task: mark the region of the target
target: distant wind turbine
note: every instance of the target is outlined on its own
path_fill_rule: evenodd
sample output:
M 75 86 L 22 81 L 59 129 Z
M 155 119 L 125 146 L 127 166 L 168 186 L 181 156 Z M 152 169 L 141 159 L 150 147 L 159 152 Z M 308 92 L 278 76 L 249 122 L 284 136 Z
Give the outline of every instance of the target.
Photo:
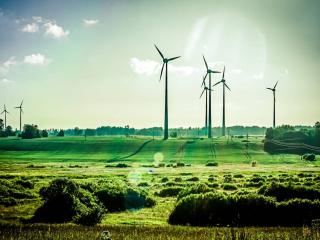
M 275 113 L 276 115 L 275 110 L 275 104 L 276 100 L 275 95 L 276 91 L 276 87 L 278 83 L 278 81 L 277 81 L 273 88 L 265 88 L 272 91 L 273 93 L 273 128 L 275 128 L 276 124 L 276 118 Z
M 203 95 L 204 92 L 205 94 L 205 103 L 206 101 L 205 106 L 205 130 L 207 135 L 208 127 L 208 91 L 212 91 L 214 90 L 210 89 L 205 85 L 204 84 L 204 88 L 200 96 L 200 99 Z
M 7 114 L 9 114 L 9 113 L 6 109 L 6 105 L 4 105 L 4 110 L 0 113 L 3 114 L 4 112 L 5 118 L 4 124 L 5 128 L 6 129 L 7 124 L 6 126 L 7 122 Z
M 165 108 L 164 127 L 164 140 L 167 140 L 169 136 L 168 131 L 168 62 L 174 60 L 178 58 L 180 58 L 180 56 L 175 57 L 171 58 L 165 58 L 161 51 L 160 51 L 156 45 L 155 46 L 163 61 L 159 82 L 161 79 L 162 75 L 164 67 L 165 67 Z
M 224 77 L 225 75 L 225 66 L 224 66 L 222 78 L 222 80 L 214 84 L 212 87 L 217 85 L 221 83 L 223 84 L 223 109 L 222 126 L 222 136 L 225 136 L 225 132 L 226 128 L 225 123 L 225 87 L 227 87 L 230 92 L 231 90 L 227 84 L 225 83 L 226 81 Z
M 212 138 L 212 122 L 211 105 L 211 91 L 209 91 L 209 108 L 208 113 L 209 111 L 208 120 L 208 138 Z M 203 59 L 206 67 L 206 74 L 203 80 L 202 85 L 203 87 L 205 84 L 205 80 L 208 75 L 209 75 L 209 87 L 211 87 L 211 73 L 221 73 L 218 71 L 214 71 L 210 69 L 209 69 L 208 65 L 204 56 L 203 55 Z
M 22 107 L 23 103 L 23 99 L 20 105 L 21 106 L 14 107 L 18 109 L 19 109 L 20 113 L 20 133 L 22 129 L 22 115 L 23 111 Z

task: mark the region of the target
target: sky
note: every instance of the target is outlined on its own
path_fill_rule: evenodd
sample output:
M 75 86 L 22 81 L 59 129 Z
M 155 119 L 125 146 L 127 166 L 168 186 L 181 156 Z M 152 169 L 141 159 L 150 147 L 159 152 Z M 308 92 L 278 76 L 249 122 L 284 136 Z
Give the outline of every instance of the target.
M 205 98 L 199 98 L 202 90 L 201 83 L 206 69 L 201 55 L 205 55 L 211 69 L 219 71 L 226 67 L 225 79 L 231 90 L 226 92 L 226 125 L 272 126 L 273 101 L 272 92 L 266 89 L 279 81 L 276 94 L 277 124 L 311 125 L 320 120 L 320 81 L 318 73 L 320 69 L 320 0 L 252 0 L 164 1 L 120 0 L 115 1 L 97 0 L 54 0 L 0 0 L 0 107 L 6 104 L 8 112 L 8 125 L 18 128 L 19 118 L 18 106 L 23 99 L 23 123 L 36 124 L 41 128 L 93 128 L 104 125 L 121 126 L 128 125 L 138 128 L 163 126 L 164 114 L 164 78 L 159 83 L 159 78 L 162 61 L 154 46 L 155 43 L 166 57 L 182 56 L 169 64 L 169 127 L 203 127 L 205 120 Z M 222 85 L 213 88 L 212 109 L 213 126 L 222 126 Z M 221 74 L 213 74 L 213 83 L 221 81 Z

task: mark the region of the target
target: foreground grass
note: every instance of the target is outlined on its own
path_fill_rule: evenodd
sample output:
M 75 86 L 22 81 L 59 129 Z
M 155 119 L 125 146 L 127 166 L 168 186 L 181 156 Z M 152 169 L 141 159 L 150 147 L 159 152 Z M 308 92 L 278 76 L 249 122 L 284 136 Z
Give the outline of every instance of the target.
M 27 225 L 23 226 L 7 225 L 0 226 L 0 240 L 14 239 L 25 240 L 29 239 L 38 240 L 47 239 L 62 240 L 80 240 L 103 239 L 101 236 L 103 231 L 108 231 L 111 235 L 111 239 L 118 240 L 136 240 L 145 239 L 149 240 L 157 239 L 162 240 L 166 239 L 175 240 L 181 239 L 188 240 L 206 240 L 210 239 L 214 240 L 227 239 L 240 240 L 244 239 L 249 240 L 256 240 L 273 239 L 282 240 L 293 239 L 298 240 L 306 239 L 315 240 L 320 238 L 320 233 L 317 229 L 305 228 L 221 228 L 217 227 L 211 228 L 186 227 L 172 226 L 145 226 L 141 225 L 137 226 L 127 226 L 103 225 L 92 227 L 86 227 L 67 224 L 62 225 Z

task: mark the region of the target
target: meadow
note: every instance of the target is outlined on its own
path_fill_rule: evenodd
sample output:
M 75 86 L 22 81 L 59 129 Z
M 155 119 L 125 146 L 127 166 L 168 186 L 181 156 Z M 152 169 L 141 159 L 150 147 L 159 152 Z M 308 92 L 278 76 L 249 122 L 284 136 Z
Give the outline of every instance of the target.
M 218 192 L 234 193 L 242 191 L 254 192 L 264 185 L 273 181 L 281 183 L 292 183 L 298 186 L 307 186 L 319 189 L 320 170 L 318 161 L 310 162 L 302 160 L 299 155 L 283 154 L 271 155 L 263 151 L 262 137 L 249 137 L 248 153 L 245 146 L 248 141 L 243 138 L 215 138 L 211 140 L 198 138 L 161 140 L 144 137 L 86 137 L 54 137 L 26 140 L 14 138 L 0 139 L 0 180 L 9 184 L 21 184 L 26 186 L 19 188 L 23 193 L 25 197 L 18 198 L 14 204 L 0 204 L 0 239 L 100 239 L 102 230 L 109 230 L 113 239 L 271 239 L 317 239 L 319 235 L 319 229 L 310 227 L 247 227 L 243 228 L 219 227 L 206 228 L 186 226 L 173 226 L 168 223 L 169 216 L 177 203 L 177 193 L 173 192 L 197 184 L 205 184 Z M 26 220 L 31 218 L 37 208 L 41 205 L 42 201 L 38 194 L 40 189 L 58 177 L 66 177 L 80 184 L 85 184 L 102 180 L 119 181 L 131 186 L 148 192 L 155 200 L 156 204 L 152 207 L 137 209 L 131 209 L 119 212 L 108 212 L 103 218 L 102 223 L 94 227 L 84 227 L 73 224 L 48 225 L 42 224 L 23 224 Z M 252 167 L 252 161 L 256 161 L 256 165 Z M 32 187 L 24 184 L 30 182 Z

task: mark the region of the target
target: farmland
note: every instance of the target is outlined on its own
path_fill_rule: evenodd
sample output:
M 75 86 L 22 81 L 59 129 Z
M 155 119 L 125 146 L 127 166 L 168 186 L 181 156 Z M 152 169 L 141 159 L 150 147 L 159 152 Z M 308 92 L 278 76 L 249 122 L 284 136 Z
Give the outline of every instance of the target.
M 309 162 L 301 160 L 300 156 L 287 154 L 271 155 L 263 151 L 262 137 L 249 137 L 249 156 L 245 154 L 245 141 L 241 138 L 229 139 L 225 138 L 203 139 L 172 139 L 165 141 L 158 139 L 131 137 L 88 137 L 85 142 L 84 137 L 50 137 L 30 140 L 22 140 L 14 138 L 0 139 L 0 176 L 2 181 L 14 182 L 20 180 L 33 182 L 34 187 L 28 190 L 33 197 L 22 199 L 18 199 L 16 204 L 0 205 L 0 214 L 1 222 L 6 227 L 1 230 L 7 229 L 8 224 L 14 229 L 26 220 L 32 217 L 36 209 L 40 206 L 42 201 L 38 194 L 41 187 L 46 186 L 54 179 L 61 177 L 66 177 L 82 184 L 97 182 L 101 180 L 121 181 L 130 186 L 145 190 L 155 199 L 156 203 L 154 207 L 107 213 L 104 217 L 101 225 L 90 230 L 94 232 L 92 239 L 97 239 L 102 229 L 109 229 L 116 239 L 139 239 L 146 231 L 150 231 L 149 239 L 164 239 L 159 236 L 171 236 L 174 240 L 184 231 L 182 227 L 175 227 L 168 224 L 168 218 L 176 204 L 176 196 L 164 196 L 160 194 L 162 189 L 178 187 L 183 188 L 194 184 L 203 183 L 213 188 L 217 191 L 230 193 L 245 190 L 251 192 L 255 191 L 264 184 L 273 181 L 285 183 L 293 182 L 299 185 L 319 187 L 319 161 Z M 26 225 L 24 233 L 29 232 L 34 228 L 38 228 L 53 239 L 60 239 L 50 234 L 58 234 L 61 239 L 67 239 L 59 233 L 59 229 L 68 229 L 63 234 L 79 227 L 68 225 L 53 225 L 51 232 L 47 234 L 46 225 Z M 191 240 L 195 234 L 203 237 L 198 239 L 206 239 L 211 236 L 219 239 L 217 229 L 196 228 L 186 227 Z M 283 228 L 288 236 L 302 236 L 303 228 Z M 234 230 L 241 235 L 241 231 L 247 231 L 248 239 L 256 239 L 257 228 Z M 276 228 L 267 228 L 265 238 L 280 234 Z M 222 228 L 224 234 L 236 234 L 227 228 Z M 213 161 L 218 166 L 205 166 Z M 256 167 L 251 164 L 252 160 L 257 162 Z M 1 236 L 5 237 L 8 232 L 2 232 Z

